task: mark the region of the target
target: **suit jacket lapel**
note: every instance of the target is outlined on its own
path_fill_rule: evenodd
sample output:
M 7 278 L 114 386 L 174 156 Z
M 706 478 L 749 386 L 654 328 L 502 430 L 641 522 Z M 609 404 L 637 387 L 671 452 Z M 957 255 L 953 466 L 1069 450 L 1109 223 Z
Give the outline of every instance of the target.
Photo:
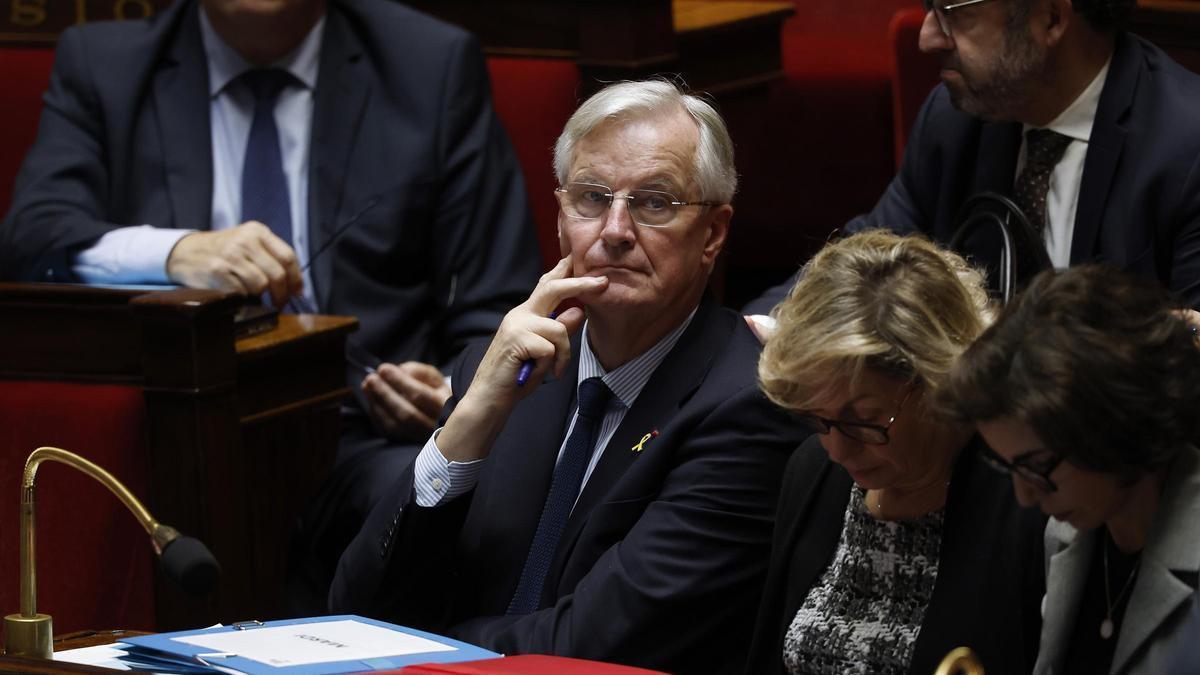
M 1126 132 L 1121 123 L 1132 103 L 1140 73 L 1140 60 L 1130 53 L 1135 47 L 1133 40 L 1123 33 L 1118 38 L 1105 84 L 1102 92 L 1088 145 L 1078 199 L 1071 248 L 1071 265 L 1094 259 L 1097 239 L 1113 179 L 1125 142 Z M 1117 265 L 1125 261 L 1109 261 Z
M 1046 581 L 1046 595 L 1043 600 L 1043 621 L 1038 662 L 1035 672 L 1041 674 L 1061 671 L 1063 662 L 1066 657 L 1081 597 L 1087 577 L 1096 537 L 1095 532 L 1075 533 L 1075 540 L 1071 543 L 1069 532 L 1076 532 L 1068 525 L 1051 521 L 1047 529 L 1047 551 L 1052 550 L 1052 546 L 1066 546 L 1050 556 Z
M 508 588 L 492 588 L 480 592 L 495 595 L 493 603 L 483 602 L 482 606 L 506 606 L 514 591 L 535 533 L 550 487 L 558 455 L 574 403 L 578 372 L 579 335 L 572 338 L 572 360 L 561 378 L 545 381 L 517 407 L 493 447 L 504 449 L 504 455 L 493 457 L 484 470 L 491 473 L 488 479 L 489 491 L 482 508 L 500 524 L 485 531 L 480 546 L 495 569 L 488 572 L 487 579 L 512 581 Z
M 1190 447 L 1185 449 L 1171 468 L 1146 547 L 1143 552 L 1140 572 L 1123 619 L 1118 643 L 1114 652 L 1112 673 L 1120 673 L 1148 639 L 1160 632 L 1163 623 L 1195 596 L 1197 574 L 1200 570 L 1200 546 L 1195 545 L 1200 538 L 1200 456 L 1195 448 Z
M 981 130 L 976 167 L 975 194 L 986 191 L 996 192 L 1003 195 L 1011 195 L 1015 176 L 1016 163 L 1021 141 L 1021 125 L 1016 123 L 985 123 Z
M 212 186 L 212 155 L 210 121 L 210 104 L 207 61 L 200 32 L 198 10 L 194 3 L 181 3 L 178 33 L 153 81 L 155 110 L 161 134 L 166 179 L 172 205 L 175 227 L 205 229 L 211 228 Z
M 808 593 L 831 563 L 844 528 L 844 515 L 849 502 L 852 480 L 847 472 L 825 458 L 822 464 L 822 479 L 816 480 L 799 513 L 804 515 L 792 519 L 792 528 L 787 537 L 788 565 L 790 571 L 785 592 L 784 623 L 781 630 L 785 631 Z M 833 517 L 816 517 L 826 515 Z
M 665 424 L 702 382 L 716 353 L 720 352 L 721 343 L 729 337 L 731 329 L 707 297 L 701 304 L 683 336 L 655 371 L 612 436 L 573 509 L 555 554 L 546 588 L 554 588 L 559 574 L 592 510 L 612 488 L 642 452 L 653 451 L 653 442 L 648 442 L 640 453 L 632 450 L 644 435 Z
M 341 226 L 367 204 L 342 204 L 346 177 L 350 174 L 348 163 L 371 89 L 368 65 L 363 57 L 362 49 L 335 3 L 331 3 L 328 8 L 315 96 L 310 145 L 309 189 L 309 220 L 310 256 L 323 249 Z M 332 254 L 327 252 L 320 255 L 314 262 L 311 270 L 319 307 L 327 309 L 332 279 Z

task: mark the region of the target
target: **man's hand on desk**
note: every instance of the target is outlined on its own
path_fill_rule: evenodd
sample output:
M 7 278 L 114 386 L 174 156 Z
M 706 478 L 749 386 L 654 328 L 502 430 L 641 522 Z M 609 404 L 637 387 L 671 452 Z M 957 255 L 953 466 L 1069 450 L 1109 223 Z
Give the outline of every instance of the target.
M 444 406 L 452 391 L 446 379 L 438 369 L 428 364 L 410 361 L 398 365 L 387 363 L 381 365 L 375 373 L 369 375 L 363 380 L 362 388 L 367 400 L 369 413 L 384 434 L 392 440 L 424 442 L 433 430 Z
M 303 287 L 303 279 L 295 253 L 289 245 L 270 231 L 266 225 L 256 221 L 250 221 L 227 230 L 192 233 L 180 239 L 168 257 L 166 271 L 172 281 L 189 287 L 231 290 L 254 296 L 268 292 L 275 306 L 282 307 L 289 298 L 300 293 Z

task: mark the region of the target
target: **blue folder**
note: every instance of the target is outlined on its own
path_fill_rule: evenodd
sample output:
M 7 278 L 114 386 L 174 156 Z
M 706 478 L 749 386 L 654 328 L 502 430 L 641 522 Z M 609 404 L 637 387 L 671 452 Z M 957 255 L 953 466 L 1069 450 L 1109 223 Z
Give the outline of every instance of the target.
M 328 616 L 276 621 L 244 623 L 205 629 L 173 632 L 127 638 L 119 642 L 127 648 L 128 656 L 120 658 L 130 664 L 146 665 L 152 664 L 163 672 L 191 673 L 204 672 L 218 672 L 213 666 L 219 666 L 253 675 L 321 675 L 395 669 L 418 663 L 446 663 L 495 658 L 501 655 L 469 644 L 442 636 L 354 615 Z M 206 656 L 212 652 L 210 648 L 179 641 L 172 638 L 225 632 L 250 631 L 277 626 L 331 622 L 351 620 L 427 639 L 452 648 L 448 650 L 407 654 L 388 657 L 293 666 L 274 666 L 236 655 L 218 657 Z

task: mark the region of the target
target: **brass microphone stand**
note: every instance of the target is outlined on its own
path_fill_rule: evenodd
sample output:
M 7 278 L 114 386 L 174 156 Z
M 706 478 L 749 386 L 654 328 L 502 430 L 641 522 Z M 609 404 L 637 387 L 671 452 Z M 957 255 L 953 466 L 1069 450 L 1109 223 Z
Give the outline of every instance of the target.
M 52 620 L 50 615 L 37 613 L 35 550 L 36 552 L 35 485 L 38 466 L 45 461 L 53 461 L 69 465 L 100 482 L 125 505 L 151 537 L 156 554 L 161 554 L 166 545 L 181 536 L 178 531 L 155 520 L 139 500 L 120 482 L 106 470 L 79 455 L 55 447 L 39 447 L 28 456 L 24 469 L 21 492 L 20 523 L 20 613 L 5 616 L 5 654 L 49 659 L 52 654 Z

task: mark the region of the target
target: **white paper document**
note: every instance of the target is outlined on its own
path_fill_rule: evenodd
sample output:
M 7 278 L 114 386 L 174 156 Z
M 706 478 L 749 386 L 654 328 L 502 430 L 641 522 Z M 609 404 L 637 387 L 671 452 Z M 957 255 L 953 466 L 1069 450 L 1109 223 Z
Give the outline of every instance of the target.
M 435 652 L 451 651 L 456 648 L 424 638 L 353 620 L 340 620 L 327 622 L 302 623 L 245 630 L 175 637 L 170 639 L 212 650 L 216 654 L 236 655 L 275 667 L 287 667 Z

